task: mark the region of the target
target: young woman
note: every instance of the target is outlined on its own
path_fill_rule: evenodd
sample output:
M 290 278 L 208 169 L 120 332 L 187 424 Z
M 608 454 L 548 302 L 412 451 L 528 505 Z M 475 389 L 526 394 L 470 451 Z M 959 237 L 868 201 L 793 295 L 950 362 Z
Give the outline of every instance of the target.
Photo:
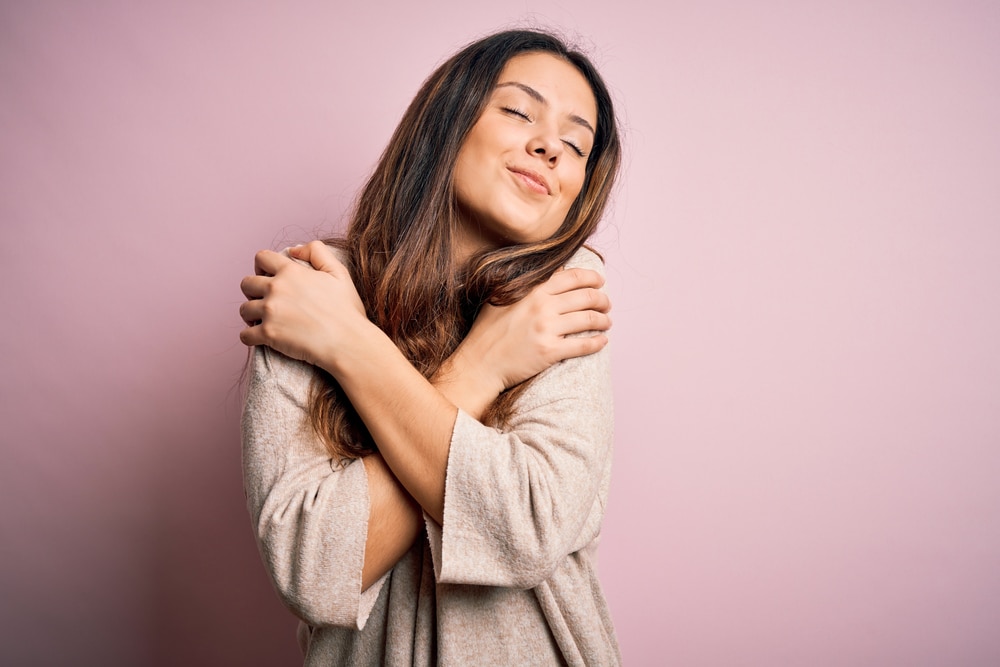
M 299 637 L 309 665 L 551 664 L 604 665 L 620 663 L 613 627 L 596 576 L 596 548 L 610 477 L 613 410 L 605 332 L 610 326 L 600 260 L 583 246 L 603 214 L 620 162 L 620 145 L 610 95 L 591 62 L 547 33 L 510 30 L 466 46 L 430 76 L 407 111 L 361 196 L 344 239 L 256 255 L 256 275 L 243 279 L 242 342 L 255 348 L 243 424 L 245 488 L 263 560 L 283 601 L 302 621 Z

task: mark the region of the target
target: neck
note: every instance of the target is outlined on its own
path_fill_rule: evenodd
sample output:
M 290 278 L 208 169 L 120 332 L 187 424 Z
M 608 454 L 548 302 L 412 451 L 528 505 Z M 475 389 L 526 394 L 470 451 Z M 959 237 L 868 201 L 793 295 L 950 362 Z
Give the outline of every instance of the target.
M 484 233 L 482 227 L 473 219 L 463 213 L 460 213 L 452 234 L 452 260 L 453 266 L 456 271 L 465 266 L 474 255 L 482 251 L 496 248 L 500 245 Z

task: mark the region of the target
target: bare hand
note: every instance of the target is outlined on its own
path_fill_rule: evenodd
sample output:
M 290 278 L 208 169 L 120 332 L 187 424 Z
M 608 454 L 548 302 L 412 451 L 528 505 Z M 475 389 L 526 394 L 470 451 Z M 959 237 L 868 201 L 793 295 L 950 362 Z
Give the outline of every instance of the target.
M 362 334 L 369 324 L 364 309 L 347 269 L 323 243 L 315 241 L 306 245 L 290 248 L 289 256 L 307 262 L 312 266 L 304 266 L 281 254 L 266 250 L 259 251 L 255 257 L 255 275 L 245 277 L 241 282 L 241 289 L 248 300 L 240 305 L 240 315 L 248 325 L 240 334 L 240 341 L 247 345 L 266 345 L 286 355 L 318 366 L 327 367 L 352 334 Z
M 523 299 L 509 306 L 501 307 L 484 305 L 453 359 L 452 371 L 471 373 L 495 389 L 497 394 L 537 374 L 560 361 L 597 352 L 607 344 L 608 340 L 605 334 L 579 335 L 588 332 L 603 332 L 610 328 L 610 300 L 601 289 L 605 279 L 595 271 L 579 268 L 557 271 L 545 282 L 537 286 Z

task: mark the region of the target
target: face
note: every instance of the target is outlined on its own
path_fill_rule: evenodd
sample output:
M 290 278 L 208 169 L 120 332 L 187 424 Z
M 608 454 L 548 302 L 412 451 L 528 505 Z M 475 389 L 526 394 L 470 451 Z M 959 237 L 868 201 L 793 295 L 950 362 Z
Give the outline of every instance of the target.
M 466 256 L 481 249 L 546 240 L 559 229 L 583 185 L 587 160 L 594 144 L 597 116 L 595 96 L 583 75 L 570 62 L 546 53 L 530 53 L 513 57 L 505 66 L 482 114 L 468 135 L 459 153 L 454 172 L 454 184 L 460 216 L 459 251 Z

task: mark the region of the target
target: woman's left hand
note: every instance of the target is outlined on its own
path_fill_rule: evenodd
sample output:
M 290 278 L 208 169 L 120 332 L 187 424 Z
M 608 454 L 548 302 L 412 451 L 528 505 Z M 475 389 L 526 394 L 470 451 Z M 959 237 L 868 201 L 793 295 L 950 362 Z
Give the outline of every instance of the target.
M 248 325 L 240 334 L 240 339 L 246 346 L 265 345 L 285 355 L 333 371 L 337 356 L 347 348 L 353 336 L 362 335 L 373 325 L 367 319 L 363 305 L 347 269 L 327 246 L 318 240 L 289 249 L 289 257 L 267 250 L 259 251 L 255 257 L 255 275 L 245 277 L 241 282 L 241 289 L 248 300 L 239 306 L 240 315 Z M 298 264 L 295 259 L 308 262 L 312 267 Z
M 610 300 L 601 289 L 605 280 L 599 272 L 582 268 L 555 271 L 549 279 L 533 288 L 524 298 L 508 306 L 483 305 L 468 334 L 432 380 L 439 390 L 467 413 L 478 419 L 502 392 L 564 360 L 596 353 L 609 342 L 605 333 L 610 327 Z

